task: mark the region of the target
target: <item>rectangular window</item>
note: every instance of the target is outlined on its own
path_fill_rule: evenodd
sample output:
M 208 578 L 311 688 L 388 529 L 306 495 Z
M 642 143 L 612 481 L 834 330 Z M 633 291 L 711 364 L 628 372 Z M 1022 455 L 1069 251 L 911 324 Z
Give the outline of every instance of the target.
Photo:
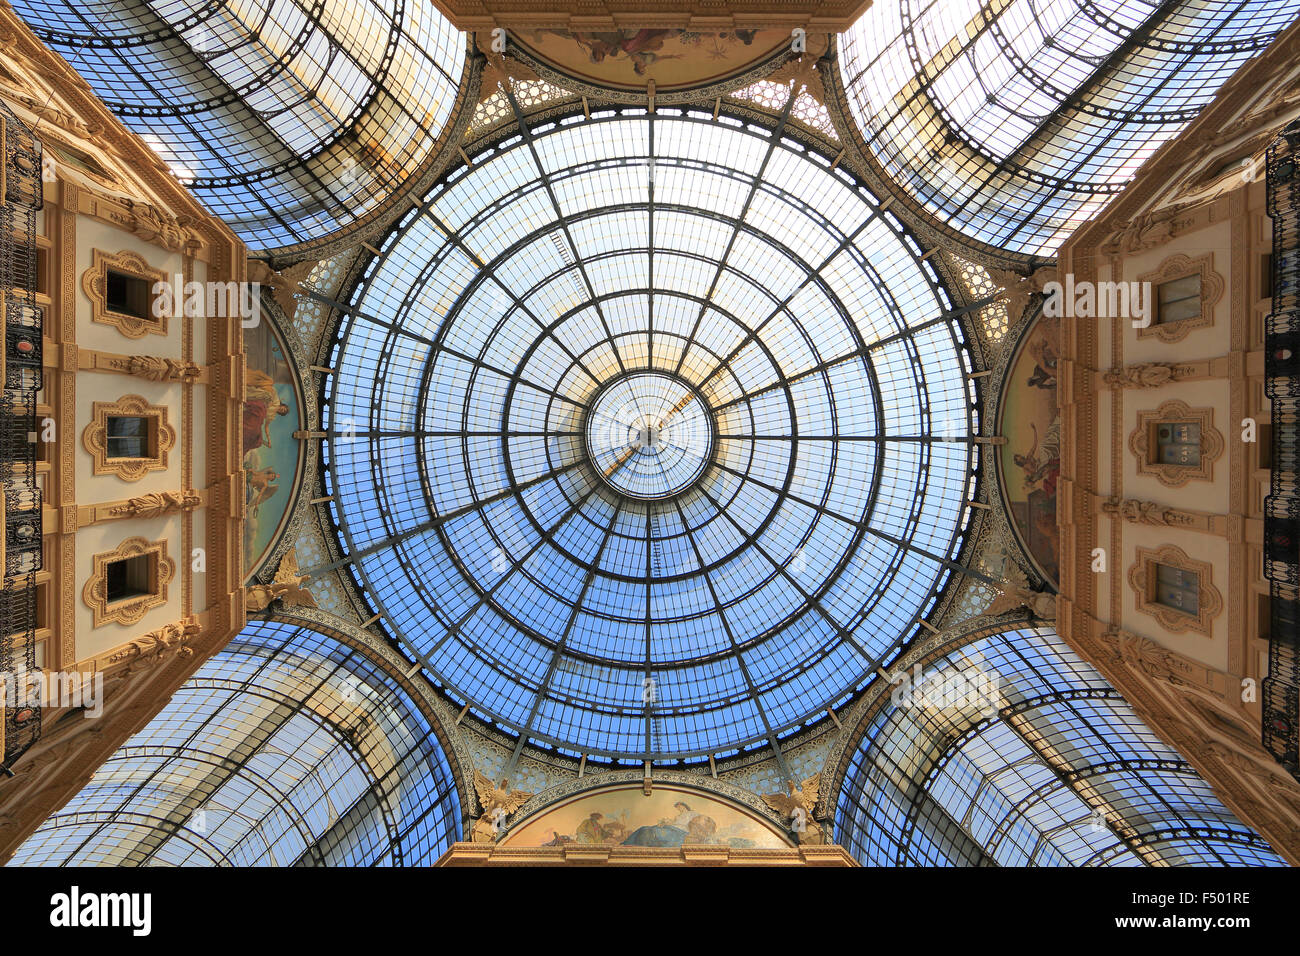
M 141 319 L 150 319 L 150 281 L 146 279 L 126 274 L 110 268 L 106 273 L 106 306 L 108 311 Z
M 1199 422 L 1158 422 L 1156 426 L 1156 463 L 1180 465 L 1195 467 L 1201 464 L 1201 426 Z
M 106 422 L 107 459 L 151 459 L 157 457 L 152 448 L 153 418 L 142 416 L 115 416 L 109 415 Z
M 108 563 L 105 567 L 105 579 L 107 595 L 107 603 L 153 594 L 153 583 L 155 576 L 153 572 L 154 556 L 146 554 L 126 558 Z
M 1157 323 L 1164 324 L 1199 317 L 1201 313 L 1201 277 L 1199 273 L 1162 283 L 1158 286 Z
M 1196 572 L 1156 563 L 1155 568 L 1156 572 L 1155 603 L 1174 609 L 1193 617 L 1199 616 L 1199 576 Z

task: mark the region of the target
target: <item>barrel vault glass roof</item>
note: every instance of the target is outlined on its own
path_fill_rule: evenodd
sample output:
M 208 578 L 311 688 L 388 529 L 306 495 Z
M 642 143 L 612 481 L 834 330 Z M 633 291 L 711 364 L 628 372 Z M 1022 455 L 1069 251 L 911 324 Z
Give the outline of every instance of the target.
M 453 109 L 466 53 L 466 40 L 432 5 L 401 0 L 155 0 L 14 0 L 14 8 L 46 44 L 66 58 L 127 125 L 142 135 L 199 198 L 253 248 L 275 249 L 321 238 L 365 216 L 425 164 Z
M 580 114 L 520 132 L 453 171 L 394 231 L 358 289 L 334 354 L 326 448 L 332 512 L 356 574 L 387 625 L 447 690 L 511 731 L 570 752 L 631 759 L 720 755 L 799 727 L 858 688 L 912 635 L 948 577 L 975 484 L 972 445 L 974 391 L 953 303 L 917 244 L 854 178 L 772 125 L 685 109 Z M 714 430 L 657 451 L 630 437 L 623 453 L 591 456 L 583 432 L 594 397 L 630 377 L 631 416 L 659 408 L 651 430 L 707 415 Z M 702 475 L 686 482 L 696 463 L 639 486 L 630 470 L 650 473 L 669 454 L 708 456 Z
M 417 704 L 369 658 L 329 636 L 286 623 L 255 621 L 199 670 L 144 729 L 121 746 L 76 796 L 32 835 L 12 858 L 11 865 L 354 865 L 428 865 L 460 837 L 459 795 L 444 750 Z
M 931 692 L 918 685 L 924 706 L 886 706 L 877 714 L 857 747 L 835 810 L 835 836 L 863 865 L 996 866 L 1285 865 L 1266 843 L 1238 821 L 1188 763 L 1153 734 L 1107 681 L 1049 628 L 1023 628 L 969 642 L 926 669 Z
M 875 157 L 906 191 L 957 230 L 994 246 L 1028 254 L 1051 255 L 1078 225 L 1094 216 L 1132 177 L 1143 161 L 1182 129 L 1241 65 L 1260 52 L 1300 14 L 1298 0 L 894 0 L 875 3 L 839 41 L 839 68 L 851 112 Z

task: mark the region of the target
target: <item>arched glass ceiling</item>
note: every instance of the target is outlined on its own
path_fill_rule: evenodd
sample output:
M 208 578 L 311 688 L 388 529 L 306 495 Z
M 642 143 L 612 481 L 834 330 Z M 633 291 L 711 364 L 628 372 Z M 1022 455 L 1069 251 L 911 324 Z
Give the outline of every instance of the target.
M 582 114 L 515 135 L 451 173 L 391 236 L 356 293 L 334 359 L 326 448 L 332 510 L 354 569 L 389 627 L 438 682 L 511 730 L 576 753 L 635 758 L 718 754 L 798 727 L 864 683 L 916 628 L 948 574 L 972 488 L 972 387 L 950 299 L 914 240 L 845 172 L 771 128 L 699 112 L 663 109 Z M 586 443 L 592 408 L 623 423 L 621 450 Z M 631 400 L 596 401 L 617 388 Z M 663 442 L 640 442 L 647 425 Z
M 324 237 L 364 217 L 424 167 L 454 105 L 466 55 L 464 37 L 425 0 L 172 0 L 15 0 L 13 6 L 43 41 L 69 61 L 126 124 L 144 136 L 184 183 L 252 248 L 276 249 Z
M 874 3 L 839 41 L 839 67 L 850 110 L 874 156 L 901 187 L 955 229 L 991 245 L 1027 254 L 1051 255 L 1081 222 L 1092 218 L 1132 177 L 1142 162 L 1190 121 L 1240 65 L 1263 50 L 1300 12 L 1298 0 L 898 0 Z
M 125 743 L 66 806 L 45 822 L 16 852 L 12 865 L 426 865 L 435 861 L 461 834 L 459 800 L 453 774 L 439 741 L 415 702 L 369 658 L 329 636 L 286 623 L 255 621 L 202 667 L 143 730 Z
M 1158 739 L 1098 672 L 1080 658 L 1049 628 L 1009 631 L 968 643 L 925 670 L 925 679 L 908 694 L 904 684 L 870 724 L 848 772 L 835 809 L 835 839 L 864 865 L 987 866 L 1285 865 L 1269 846 L 1234 816 L 1181 756 Z

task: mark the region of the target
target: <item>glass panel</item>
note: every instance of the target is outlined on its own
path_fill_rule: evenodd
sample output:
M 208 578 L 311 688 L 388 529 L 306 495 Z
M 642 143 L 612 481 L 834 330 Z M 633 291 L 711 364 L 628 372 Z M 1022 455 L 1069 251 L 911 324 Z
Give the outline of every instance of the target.
M 999 866 L 1286 865 L 1270 847 L 1227 809 L 1188 763 L 1154 734 L 1099 674 L 1049 628 L 1024 628 L 967 642 L 924 669 L 921 683 L 905 687 L 874 716 L 855 752 L 835 807 L 834 838 L 864 865 Z
M 429 163 L 436 140 L 452 117 L 466 54 L 466 38 L 431 5 L 386 0 L 268 0 L 195 4 L 189 0 L 16 0 L 14 8 L 48 46 L 64 57 L 131 129 L 138 131 L 188 188 L 253 248 L 272 249 L 321 238 L 368 215 Z
M 1176 136 L 1241 66 L 1264 50 L 1300 13 L 1300 0 L 1096 0 L 899 0 L 874 3 L 839 40 L 839 68 L 850 111 L 869 149 L 899 185 L 938 217 L 972 238 L 1021 253 L 1049 257 L 1078 226 L 1097 214 L 1161 145 Z
M 13 865 L 283 865 L 416 866 L 432 864 L 461 834 L 460 801 L 450 763 L 423 712 L 392 675 L 363 654 L 329 636 L 279 621 L 254 621 L 185 683 L 157 716 L 97 770 L 89 783 L 18 848 Z
M 1199 316 L 1201 311 L 1201 278 L 1200 273 L 1160 284 L 1158 288 L 1157 322 L 1168 323 Z
M 336 426 L 352 421 L 357 441 L 327 441 L 333 503 L 344 545 L 391 629 L 432 668 L 431 677 L 511 731 L 595 757 L 684 755 L 699 758 L 793 731 L 863 684 L 895 653 L 949 575 L 944 563 L 961 544 L 972 465 L 969 365 L 949 297 L 912 237 L 845 171 L 774 139 L 770 130 L 705 111 L 629 110 L 574 117 L 455 168 L 392 238 L 355 296 L 337 353 L 328 413 Z
M 1201 426 L 1199 422 L 1162 422 L 1155 425 L 1158 463 L 1191 466 L 1199 466 L 1201 462 Z

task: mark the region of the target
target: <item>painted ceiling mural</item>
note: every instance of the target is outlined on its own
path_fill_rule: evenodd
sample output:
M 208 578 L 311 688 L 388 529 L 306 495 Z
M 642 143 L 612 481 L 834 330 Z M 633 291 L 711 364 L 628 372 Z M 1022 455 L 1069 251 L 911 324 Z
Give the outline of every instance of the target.
M 1060 467 L 1060 417 L 1057 399 L 1057 363 L 1060 346 L 1060 319 L 1040 316 L 1030 325 L 1009 368 L 1004 385 L 1001 432 L 1008 442 L 1001 447 L 999 459 L 1010 521 L 1041 572 L 1054 584 L 1059 580 L 1058 554 L 1059 534 L 1056 522 L 1056 496 Z
M 787 848 L 791 843 L 769 824 L 750 811 L 697 790 L 668 786 L 657 786 L 646 796 L 638 784 L 624 787 L 603 788 L 550 807 L 512 827 L 500 845 L 520 847 L 561 846 L 568 844 L 673 847 L 689 844 L 721 845 L 736 848 Z
M 294 433 L 303 427 L 303 410 L 296 377 L 283 340 L 270 321 L 263 320 L 243 331 L 246 365 L 242 429 L 242 463 L 246 471 L 245 494 L 244 554 L 246 575 L 250 577 L 258 570 L 291 515 L 295 493 L 305 465 L 303 443 L 294 438 Z
M 722 82 L 774 57 L 790 47 L 790 30 L 741 30 L 721 32 L 702 32 L 662 29 L 631 29 L 621 31 L 588 33 L 559 30 L 539 30 L 512 36 L 513 41 L 543 64 L 586 83 L 609 89 L 644 90 L 648 81 L 653 79 L 659 92 L 686 89 Z

